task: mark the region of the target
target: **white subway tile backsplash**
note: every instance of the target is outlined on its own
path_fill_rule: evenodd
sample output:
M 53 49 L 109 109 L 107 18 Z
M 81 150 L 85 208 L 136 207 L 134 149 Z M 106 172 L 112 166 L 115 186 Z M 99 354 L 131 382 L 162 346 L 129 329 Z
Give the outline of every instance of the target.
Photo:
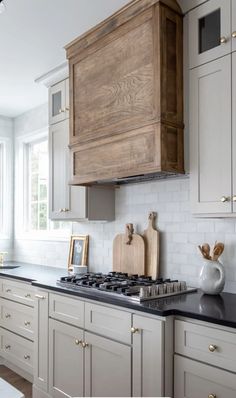
M 109 223 L 73 223 L 73 234 L 90 234 L 89 259 L 89 266 L 91 271 L 109 272 L 112 268 L 112 245 L 115 234 L 124 233 L 126 223 L 132 222 L 137 232 L 142 233 L 148 224 L 148 213 L 155 210 L 158 214 L 157 225 L 161 233 L 161 245 L 160 262 L 162 275 L 183 280 L 194 286 L 199 286 L 199 275 L 202 263 L 202 259 L 197 247 L 206 241 L 213 245 L 216 240 L 225 242 L 225 252 L 222 258 L 226 271 L 226 290 L 236 293 L 236 220 L 204 219 L 199 219 L 192 216 L 190 211 L 189 192 L 189 182 L 187 178 L 172 180 L 165 180 L 122 186 L 116 190 L 116 221 Z M 39 242 L 16 241 L 15 248 L 15 258 L 22 261 L 33 262 L 62 267 L 67 267 L 69 242 Z

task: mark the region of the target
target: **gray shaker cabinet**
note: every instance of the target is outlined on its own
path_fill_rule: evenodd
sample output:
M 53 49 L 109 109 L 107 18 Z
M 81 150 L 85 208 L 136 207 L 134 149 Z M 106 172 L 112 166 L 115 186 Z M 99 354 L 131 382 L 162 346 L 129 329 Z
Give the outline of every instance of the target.
M 83 340 L 83 331 L 76 327 L 51 319 L 49 321 L 49 393 L 51 397 L 56 398 L 81 397 L 83 396 L 84 376 L 83 372 L 84 366 L 84 350 L 80 342 Z
M 51 220 L 68 221 L 78 220 L 99 221 L 110 221 L 115 219 L 115 194 L 114 189 L 107 187 L 91 187 L 73 186 L 69 185 L 70 166 L 69 151 L 69 119 L 65 117 L 58 119 L 57 123 L 54 122 L 50 124 L 49 133 L 49 217 Z M 55 85 L 49 91 L 49 97 L 50 99 L 54 92 L 58 93 L 68 86 L 62 82 L 58 84 L 58 92 Z M 62 98 L 66 97 L 65 93 Z
M 85 342 L 88 344 L 85 348 L 85 397 L 110 397 L 114 396 L 121 397 L 131 397 L 131 347 L 106 338 L 101 337 L 85 331 Z

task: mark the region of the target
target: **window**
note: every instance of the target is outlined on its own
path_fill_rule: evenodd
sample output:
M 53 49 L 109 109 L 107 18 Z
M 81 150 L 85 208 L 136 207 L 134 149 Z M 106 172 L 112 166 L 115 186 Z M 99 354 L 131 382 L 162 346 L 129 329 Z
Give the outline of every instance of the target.
M 48 142 L 45 137 L 41 142 L 35 142 L 28 144 L 28 173 L 29 179 L 28 183 L 29 191 L 28 189 L 29 197 L 29 208 L 28 206 L 29 214 L 28 213 L 29 220 L 29 226 L 28 224 L 30 230 L 47 230 L 49 222 L 48 217 Z
M 45 132 L 37 133 L 18 139 L 16 143 L 16 207 L 15 211 L 16 215 L 16 226 L 15 226 L 17 238 L 45 239 L 58 238 L 68 238 L 71 233 L 71 222 L 53 222 L 49 220 L 49 197 L 48 193 L 49 187 L 49 163 L 48 140 L 48 134 Z
M 0 136 L 0 235 L 1 239 L 9 239 L 11 234 L 12 218 L 12 213 L 11 209 L 12 201 L 11 203 L 12 198 L 11 191 L 12 187 L 11 183 L 12 179 L 12 143 L 10 138 L 3 137 L 2 139 Z

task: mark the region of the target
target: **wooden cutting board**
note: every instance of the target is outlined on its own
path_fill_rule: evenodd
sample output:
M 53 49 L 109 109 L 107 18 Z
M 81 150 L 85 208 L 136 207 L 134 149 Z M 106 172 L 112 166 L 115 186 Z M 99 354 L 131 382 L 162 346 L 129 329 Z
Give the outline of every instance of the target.
M 120 234 L 116 236 L 113 242 L 113 271 L 126 273 L 133 274 L 144 275 L 145 269 L 145 246 L 143 237 L 135 233 L 134 235 L 133 224 L 127 224 L 125 234 Z
M 155 229 L 155 221 L 157 214 L 153 212 L 149 214 L 149 221 L 148 228 L 144 231 L 143 236 L 145 244 L 145 274 L 146 276 L 150 276 L 154 279 L 158 278 L 160 273 L 159 266 L 159 251 L 160 253 L 159 246 L 160 246 L 159 239 L 159 233 L 160 232 Z

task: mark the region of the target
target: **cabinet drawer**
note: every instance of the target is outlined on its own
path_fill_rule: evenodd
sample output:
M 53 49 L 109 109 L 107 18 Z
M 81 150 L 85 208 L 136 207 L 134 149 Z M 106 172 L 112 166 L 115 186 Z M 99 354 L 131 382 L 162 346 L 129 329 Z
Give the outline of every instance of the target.
M 59 295 L 53 294 L 49 294 L 49 316 L 60 321 L 68 323 L 75 326 L 84 327 L 84 302 L 76 299 L 69 298 Z
M 34 293 L 35 289 L 31 286 L 24 283 L 6 280 L 2 280 L 1 288 L 1 292 L 0 295 L 3 297 L 25 304 L 29 306 L 34 307 Z
M 228 398 L 232 398 L 236 396 L 236 378 L 235 374 L 225 371 L 216 368 L 202 363 L 175 355 L 175 371 L 174 394 L 174 398 L 200 398 L 205 397 Z
M 127 312 L 95 304 L 85 303 L 85 329 L 104 336 L 108 337 L 112 339 L 131 344 L 131 314 L 127 313 Z
M 234 333 L 192 323 L 176 320 L 175 323 L 175 352 L 222 368 L 236 372 L 236 333 Z
M 1 340 L 1 344 L 0 348 L 1 356 L 15 365 L 33 375 L 33 342 L 30 341 L 22 337 L 16 335 L 8 331 L 1 329 L 0 332 Z
M 34 312 L 33 308 L 17 303 L 15 303 L 9 300 L 2 299 L 0 309 L 1 307 L 0 320 L 0 326 L 1 326 L 31 340 L 34 340 Z

